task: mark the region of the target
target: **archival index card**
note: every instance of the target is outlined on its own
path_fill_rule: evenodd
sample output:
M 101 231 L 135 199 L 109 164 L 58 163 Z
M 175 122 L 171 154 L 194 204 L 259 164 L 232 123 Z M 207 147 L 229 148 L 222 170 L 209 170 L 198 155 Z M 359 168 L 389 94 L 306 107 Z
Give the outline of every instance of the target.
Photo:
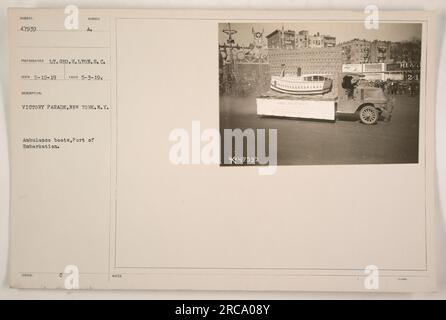
M 427 12 L 380 12 L 378 21 L 368 21 L 363 12 L 241 11 L 198 11 L 86 9 L 71 7 L 55 9 L 9 9 L 10 75 L 9 132 L 11 168 L 11 227 L 10 286 L 23 288 L 156 289 L 370 291 L 426 291 L 435 289 L 434 211 L 434 106 L 436 69 L 435 16 Z

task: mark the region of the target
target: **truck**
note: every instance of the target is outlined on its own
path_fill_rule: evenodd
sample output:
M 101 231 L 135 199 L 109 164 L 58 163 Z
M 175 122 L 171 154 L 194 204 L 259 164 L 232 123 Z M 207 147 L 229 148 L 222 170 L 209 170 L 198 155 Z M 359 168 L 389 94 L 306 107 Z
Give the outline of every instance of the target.
M 339 73 L 337 81 L 333 81 L 333 86 L 329 92 L 324 94 L 311 95 L 307 94 L 286 94 L 272 90 L 270 90 L 256 98 L 257 106 L 257 114 L 260 116 L 268 116 L 297 118 L 335 121 L 341 115 L 350 115 L 355 117 L 360 120 L 363 124 L 369 125 L 376 124 L 379 120 L 390 121 L 394 103 L 393 99 L 388 97 L 381 88 L 364 83 L 364 75 L 356 73 Z

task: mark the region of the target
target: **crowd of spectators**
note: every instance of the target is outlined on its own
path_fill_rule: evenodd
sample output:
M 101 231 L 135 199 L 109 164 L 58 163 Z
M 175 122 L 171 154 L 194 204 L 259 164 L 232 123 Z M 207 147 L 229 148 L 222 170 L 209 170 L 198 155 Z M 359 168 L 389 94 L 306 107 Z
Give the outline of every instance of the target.
M 365 85 L 369 85 L 374 87 L 378 87 L 382 88 L 385 93 L 391 95 L 405 95 L 414 96 L 419 94 L 419 81 L 389 80 L 384 81 L 378 80 L 363 80 Z

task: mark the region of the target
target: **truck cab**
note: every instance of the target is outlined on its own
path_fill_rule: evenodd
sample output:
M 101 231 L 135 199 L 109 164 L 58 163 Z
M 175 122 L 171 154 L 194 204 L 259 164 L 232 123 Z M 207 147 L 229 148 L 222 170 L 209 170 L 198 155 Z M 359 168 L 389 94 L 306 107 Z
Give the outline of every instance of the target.
M 387 97 L 382 88 L 369 85 L 364 83 L 364 75 L 360 74 L 348 74 L 342 73 L 338 82 L 338 100 L 336 108 L 337 114 L 353 114 L 357 115 L 360 121 L 365 124 L 375 124 L 379 120 L 390 121 L 393 107 L 393 99 Z

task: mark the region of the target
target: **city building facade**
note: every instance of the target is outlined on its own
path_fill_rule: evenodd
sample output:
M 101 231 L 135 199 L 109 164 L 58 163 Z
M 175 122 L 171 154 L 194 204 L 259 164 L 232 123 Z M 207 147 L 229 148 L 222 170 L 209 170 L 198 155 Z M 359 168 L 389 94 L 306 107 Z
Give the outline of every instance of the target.
M 266 36 L 268 49 L 283 49 L 290 50 L 295 48 L 296 47 L 295 40 L 296 36 L 295 35 L 295 31 L 291 30 L 284 30 L 282 27 L 282 30 L 277 29 L 268 35 Z
M 293 50 L 297 48 L 315 48 L 332 47 L 336 46 L 336 39 L 334 36 L 326 35 L 322 35 L 318 32 L 312 35 L 306 30 L 302 30 L 296 33 L 295 31 L 291 30 L 286 30 L 282 29 L 277 29 L 266 36 L 268 49 L 276 49 Z
M 296 34 L 296 38 L 295 43 L 296 43 L 296 47 L 301 48 L 308 47 L 308 42 L 309 34 L 307 30 L 301 30 Z
M 370 43 L 370 62 L 375 63 L 390 63 L 392 62 L 391 55 L 391 42 L 389 41 L 385 41 L 375 40 Z
M 301 48 L 297 47 L 295 50 L 275 49 L 269 49 L 268 57 L 269 61 L 271 75 L 280 75 L 281 71 L 285 67 L 288 72 L 297 72 L 297 68 L 300 68 L 303 74 L 313 73 L 326 74 L 336 74 L 342 70 L 342 49 L 339 47 Z
M 342 59 L 344 63 L 349 64 L 355 64 L 370 63 L 370 42 L 365 40 L 355 39 L 339 44 L 342 50 Z

